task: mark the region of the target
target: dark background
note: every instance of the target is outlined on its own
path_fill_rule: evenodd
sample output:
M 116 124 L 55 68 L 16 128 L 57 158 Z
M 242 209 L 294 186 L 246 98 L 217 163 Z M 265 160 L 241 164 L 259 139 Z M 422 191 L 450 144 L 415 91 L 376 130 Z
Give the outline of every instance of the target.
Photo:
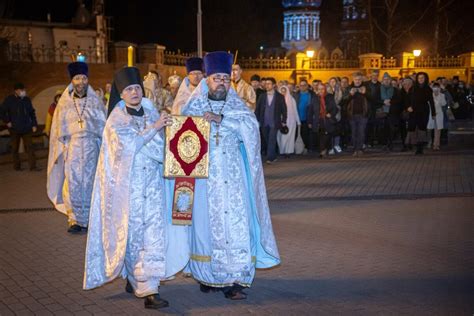
M 242 0 L 238 1 L 220 0 L 202 0 L 203 20 L 203 47 L 205 51 L 238 49 L 241 55 L 257 55 L 259 47 L 279 47 L 282 38 L 283 26 L 283 7 L 280 0 Z M 141 0 L 105 1 L 106 15 L 112 17 L 113 41 L 125 40 L 139 44 L 150 43 L 159 43 L 171 50 L 180 49 L 187 52 L 196 51 L 196 22 L 197 0 L 149 1 Z M 457 54 L 474 50 L 474 25 L 471 20 L 474 9 L 474 0 L 456 0 L 444 10 L 440 32 L 442 40 L 440 46 L 442 54 Z M 51 13 L 53 22 L 70 22 L 76 11 L 78 1 L 70 0 L 46 0 L 42 1 L 12 0 L 0 0 L 0 16 L 8 18 L 46 21 L 47 12 Z M 321 8 L 321 36 L 323 44 L 330 50 L 336 47 L 339 39 L 339 27 L 342 15 L 342 0 L 323 0 Z M 410 51 L 416 48 L 421 48 L 426 52 L 430 52 L 433 35 L 433 9 L 409 32 L 395 45 L 395 52 Z M 434 0 L 400 0 L 395 22 L 398 30 L 408 27 L 423 11 L 426 6 L 434 7 Z M 383 0 L 372 0 L 374 7 L 372 11 L 380 25 L 384 26 L 385 11 L 380 6 Z M 384 53 L 385 39 L 377 29 L 374 34 L 376 51 Z M 446 47 L 445 23 L 446 19 L 454 39 Z M 85 0 L 85 4 L 90 11 L 93 1 Z

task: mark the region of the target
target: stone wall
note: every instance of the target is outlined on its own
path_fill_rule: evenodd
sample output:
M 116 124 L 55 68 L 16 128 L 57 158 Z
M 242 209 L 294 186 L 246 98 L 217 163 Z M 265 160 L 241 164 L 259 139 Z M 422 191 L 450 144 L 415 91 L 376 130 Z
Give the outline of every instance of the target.
M 13 92 L 13 85 L 17 82 L 21 82 L 25 84 L 27 92 L 30 97 L 37 112 L 37 116 L 40 124 L 44 122 L 47 110 L 53 100 L 56 90 L 65 88 L 70 82 L 66 63 L 12 63 L 0 67 L 0 102 L 3 102 L 4 98 Z M 105 88 L 106 83 L 111 83 L 115 72 L 125 65 L 113 64 L 89 64 L 89 83 L 94 89 Z M 157 69 L 165 79 L 175 71 L 181 76 L 185 71 L 184 67 L 158 67 L 148 64 L 136 64 L 143 76 L 147 73 L 150 68 Z

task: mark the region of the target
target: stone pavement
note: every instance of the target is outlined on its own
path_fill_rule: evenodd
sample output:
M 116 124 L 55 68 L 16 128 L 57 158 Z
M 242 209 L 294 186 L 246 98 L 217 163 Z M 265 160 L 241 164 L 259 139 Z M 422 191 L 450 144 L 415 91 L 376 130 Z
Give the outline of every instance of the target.
M 474 194 L 474 151 L 457 151 L 448 153 L 434 153 L 421 156 L 415 156 L 411 153 L 371 154 L 358 158 L 347 156 L 320 160 L 306 157 L 298 159 L 296 163 L 291 159 L 279 162 L 266 168 L 266 179 L 270 200 L 303 199 L 309 200 L 348 199 L 414 198 L 416 197 L 465 195 L 469 196 Z
M 474 196 L 474 150 L 454 150 L 447 152 L 429 153 L 423 156 L 414 156 L 412 152 L 386 154 L 376 153 L 367 155 L 360 158 L 354 158 L 347 154 L 322 160 L 312 155 L 283 159 L 274 164 L 264 166 L 269 200 L 285 200 L 294 199 L 301 200 L 382 199 L 448 196 Z M 1 195 L 5 197 L 0 204 L 0 210 L 31 209 L 52 208 L 46 194 L 46 171 L 36 172 L 23 171 L 15 172 L 8 163 L 0 163 L 0 179 Z M 46 168 L 46 158 L 38 160 L 41 167 Z M 42 157 L 47 157 L 41 153 Z
M 81 290 L 86 235 L 74 236 L 66 234 L 66 217 L 54 211 L 21 211 L 22 208 L 49 208 L 44 199 L 44 173 L 10 172 L 7 165 L 0 165 L 1 208 L 0 217 L 0 315 L 60 315 L 159 314 L 226 315 L 330 315 L 341 314 L 364 315 L 472 315 L 474 311 L 474 180 L 473 173 L 474 151 L 465 151 L 415 157 L 407 154 L 371 155 L 358 159 L 342 157 L 321 161 L 308 157 L 287 160 L 265 167 L 274 227 L 282 259 L 281 267 L 259 271 L 246 301 L 234 302 L 225 299 L 221 293 L 203 294 L 193 280 L 180 276 L 162 286 L 161 293 L 172 305 L 161 312 L 143 310 L 143 301 L 124 292 L 125 281 L 117 280 L 99 289 L 88 291 Z

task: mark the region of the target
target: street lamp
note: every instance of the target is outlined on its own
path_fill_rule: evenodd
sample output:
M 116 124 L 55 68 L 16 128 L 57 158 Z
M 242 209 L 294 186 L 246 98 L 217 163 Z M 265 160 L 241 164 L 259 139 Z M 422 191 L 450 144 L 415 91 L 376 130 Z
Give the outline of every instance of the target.
M 198 53 L 198 57 L 202 58 L 203 53 L 202 26 L 202 17 L 201 0 L 198 0 L 197 22 L 197 31 Z
M 414 51 L 413 49 L 413 54 L 415 57 L 419 57 L 421 54 L 421 50 L 417 49 L 415 49 Z
M 76 57 L 76 61 L 79 62 L 86 62 L 86 56 L 84 55 L 80 52 L 79 52 Z
M 306 54 L 308 58 L 313 58 L 314 56 L 315 51 L 313 50 L 308 50 L 307 49 Z

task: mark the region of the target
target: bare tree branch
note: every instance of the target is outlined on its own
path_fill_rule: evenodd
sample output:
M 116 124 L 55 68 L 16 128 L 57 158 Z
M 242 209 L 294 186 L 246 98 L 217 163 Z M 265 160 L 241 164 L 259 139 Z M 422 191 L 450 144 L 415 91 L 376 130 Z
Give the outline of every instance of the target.
M 373 22 L 377 29 L 386 37 L 388 37 L 388 35 L 386 31 L 379 25 L 376 19 L 373 19 Z
M 445 49 L 456 45 L 463 41 L 464 41 L 468 38 L 463 38 L 462 40 L 458 40 L 455 44 L 450 45 L 451 41 L 456 37 L 463 28 L 463 24 L 458 24 L 453 28 L 450 31 L 450 26 L 449 19 L 447 15 L 447 12 L 444 12 L 445 18 L 445 25 L 446 39 L 444 47 Z M 468 37 L 472 36 L 473 34 L 472 32 Z
M 453 43 L 448 45 L 447 43 L 444 47 L 446 51 L 448 49 L 454 47 L 464 42 L 470 38 L 474 36 L 474 33 L 470 33 L 470 34 L 463 38 Z
M 438 8 L 439 11 L 443 11 L 444 10 L 448 7 L 453 3 L 454 3 L 455 0 L 450 0 L 446 2 L 443 5 Z
M 395 43 L 403 37 L 406 33 L 411 32 L 411 31 L 425 16 L 428 12 L 431 6 L 431 4 L 425 8 L 424 12 L 420 15 L 418 19 L 411 24 L 406 30 L 394 37 L 393 43 Z

